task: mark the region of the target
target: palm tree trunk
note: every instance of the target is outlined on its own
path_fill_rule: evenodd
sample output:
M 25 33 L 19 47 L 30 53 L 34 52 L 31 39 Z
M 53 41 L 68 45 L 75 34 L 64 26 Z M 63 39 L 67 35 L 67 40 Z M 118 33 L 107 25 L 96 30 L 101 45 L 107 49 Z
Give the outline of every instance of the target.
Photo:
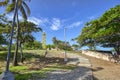
M 16 44 L 14 56 L 13 61 L 13 66 L 17 66 L 18 64 L 18 51 L 19 39 L 19 23 L 18 16 L 18 12 L 17 10 L 16 21 L 17 19 L 17 24 L 16 37 Z
M 20 41 L 20 47 L 21 59 L 21 63 L 25 62 L 24 61 L 23 52 L 22 43 Z
M 6 72 L 9 71 L 9 66 L 10 60 L 11 48 L 13 35 L 14 30 L 15 20 L 17 14 L 17 10 L 18 0 L 17 0 L 15 5 L 14 18 L 13 16 L 12 28 L 11 33 L 9 46 L 8 51 L 7 59 L 6 68 Z

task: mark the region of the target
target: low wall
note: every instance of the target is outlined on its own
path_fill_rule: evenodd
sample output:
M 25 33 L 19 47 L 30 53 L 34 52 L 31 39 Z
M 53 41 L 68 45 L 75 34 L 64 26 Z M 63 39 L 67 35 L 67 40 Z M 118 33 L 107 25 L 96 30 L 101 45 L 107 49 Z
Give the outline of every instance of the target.
M 82 50 L 82 54 L 83 54 L 97 58 L 104 60 L 111 61 L 110 56 L 111 58 L 112 54 L 104 52 L 99 52 L 86 50 Z M 114 62 L 113 60 L 112 62 Z

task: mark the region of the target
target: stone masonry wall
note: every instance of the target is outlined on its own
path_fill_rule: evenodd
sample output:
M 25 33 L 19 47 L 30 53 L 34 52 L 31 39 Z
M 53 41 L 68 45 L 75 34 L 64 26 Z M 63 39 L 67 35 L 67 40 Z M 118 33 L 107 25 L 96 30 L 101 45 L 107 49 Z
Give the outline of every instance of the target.
M 82 50 L 82 54 L 83 54 L 97 58 L 104 60 L 111 61 L 110 57 L 113 55 L 109 53 L 99 52 L 92 51 L 86 50 Z M 112 60 L 112 62 L 113 62 L 113 61 Z

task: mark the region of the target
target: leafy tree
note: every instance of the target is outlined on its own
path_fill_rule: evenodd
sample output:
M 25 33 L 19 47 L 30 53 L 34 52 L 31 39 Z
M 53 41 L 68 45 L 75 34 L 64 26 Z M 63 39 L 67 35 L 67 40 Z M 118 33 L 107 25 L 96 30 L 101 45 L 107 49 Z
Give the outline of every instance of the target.
M 26 21 L 24 22 L 20 22 L 19 24 L 20 26 L 19 35 L 18 39 L 19 37 L 19 42 L 21 54 L 21 61 L 23 64 L 23 51 L 22 46 L 25 46 L 23 44 L 27 42 L 34 42 L 35 39 L 33 35 L 32 36 L 32 32 L 37 32 L 42 31 L 42 29 L 33 23 L 31 22 Z
M 48 44 L 47 47 L 50 51 L 52 48 L 55 48 L 54 45 Z
M 64 49 L 71 51 L 69 50 L 73 50 L 72 49 L 70 45 L 69 42 L 64 43 L 66 42 L 59 40 L 56 39 L 56 37 L 53 37 L 52 40 L 54 45 L 57 49 L 66 50 Z
M 6 31 L 5 28 L 7 24 L 7 23 L 6 19 L 4 15 L 0 15 L 0 45 L 3 44 L 7 43 L 6 42 L 6 39 L 4 38 L 3 33 L 4 32 Z
M 55 36 L 54 38 L 53 36 L 52 41 L 53 43 L 56 48 L 58 48 L 58 41 Z
M 2 44 L 6 44 L 6 40 L 1 34 L 0 36 L 0 46 Z
M 119 31 L 120 23 L 120 5 L 115 6 L 117 7 L 112 8 L 107 11 L 99 18 L 95 20 L 93 20 L 87 23 L 86 24 L 81 33 L 79 37 L 78 35 L 77 41 L 78 39 L 78 43 L 82 46 L 93 46 L 93 47 L 97 45 L 101 45 L 103 47 L 111 47 L 115 49 L 118 54 L 120 54 L 120 29 Z
M 24 48 L 27 49 L 37 49 L 35 50 L 39 49 L 42 49 L 42 43 L 38 41 L 34 41 L 32 42 L 27 42 L 24 44 Z
M 71 46 L 75 49 L 73 50 L 78 50 L 79 46 L 78 44 L 74 44 Z

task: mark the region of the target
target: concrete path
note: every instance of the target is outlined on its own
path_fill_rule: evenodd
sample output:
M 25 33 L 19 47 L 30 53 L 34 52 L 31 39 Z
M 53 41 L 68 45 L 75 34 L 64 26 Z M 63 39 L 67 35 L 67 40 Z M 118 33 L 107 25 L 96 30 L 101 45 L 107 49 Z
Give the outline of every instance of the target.
M 85 58 L 76 54 L 71 53 L 67 53 L 67 54 L 69 58 L 68 62 L 66 63 L 68 64 L 75 65 L 79 66 L 75 69 L 73 70 L 56 70 L 52 72 L 48 72 L 47 74 L 47 78 L 43 79 L 38 79 L 41 80 L 93 80 L 92 75 L 92 71 L 90 67 L 91 67 L 91 65 L 88 59 Z

